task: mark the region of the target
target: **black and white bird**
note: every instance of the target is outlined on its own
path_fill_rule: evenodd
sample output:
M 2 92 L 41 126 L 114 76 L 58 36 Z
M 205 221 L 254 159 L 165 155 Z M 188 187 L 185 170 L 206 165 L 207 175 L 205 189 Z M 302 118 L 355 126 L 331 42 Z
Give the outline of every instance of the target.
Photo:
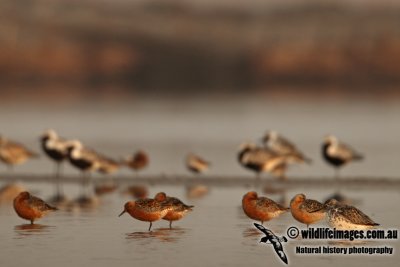
M 68 150 L 68 158 L 71 165 L 80 170 L 82 177 L 82 192 L 83 196 L 88 197 L 88 188 L 91 182 L 90 178 L 90 174 L 95 171 L 98 171 L 100 167 L 100 163 L 98 159 L 98 154 L 94 150 L 84 147 L 82 143 L 78 140 L 69 141 Z
M 328 135 L 324 140 L 322 147 L 322 155 L 326 162 L 333 166 L 335 169 L 335 178 L 338 178 L 339 174 L 339 169 L 350 162 L 354 161 L 358 161 L 363 160 L 364 156 L 357 152 L 352 148 L 346 144 L 339 141 L 338 138 L 332 135 Z
M 58 177 L 61 175 L 61 169 L 62 163 L 68 156 L 68 147 L 69 143 L 66 139 L 59 137 L 55 130 L 51 129 L 46 130 L 40 138 L 42 150 L 44 151 L 46 155 L 56 163 L 56 169 L 55 176 Z
M 262 172 L 270 172 L 275 176 L 280 178 L 285 179 L 285 173 L 287 168 L 287 164 L 286 157 L 279 154 L 265 147 L 260 147 L 253 143 L 243 143 L 240 147 L 238 154 L 238 160 L 241 165 L 245 168 L 254 171 L 256 175 L 257 180 Z
M 306 163 L 310 164 L 312 162 L 310 158 L 306 157 L 297 147 L 296 145 L 283 136 L 277 132 L 272 130 L 273 131 L 268 131 L 262 139 L 264 145 L 270 149 L 278 154 L 286 156 L 288 163 Z
M 54 198 L 54 201 L 58 202 L 65 199 L 64 195 L 62 191 L 62 186 L 60 181 L 60 177 L 62 173 L 62 164 L 64 160 L 68 158 L 68 147 L 69 143 L 66 139 L 59 137 L 55 130 L 49 129 L 44 132 L 40 138 L 41 144 L 42 149 L 49 158 L 55 162 L 55 176 L 56 180 L 55 184 L 56 188 L 56 194 Z

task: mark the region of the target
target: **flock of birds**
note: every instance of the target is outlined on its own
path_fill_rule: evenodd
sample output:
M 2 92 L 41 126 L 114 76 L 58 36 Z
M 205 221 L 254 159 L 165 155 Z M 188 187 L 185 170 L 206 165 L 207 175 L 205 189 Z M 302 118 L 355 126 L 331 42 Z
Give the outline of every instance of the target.
M 259 197 L 257 193 L 253 191 L 244 194 L 242 201 L 242 207 L 245 214 L 251 219 L 263 222 L 277 217 L 283 213 L 290 211 L 294 219 L 302 223 L 307 225 L 307 229 L 311 223 L 312 224 L 319 222 L 325 218 L 329 226 L 338 230 L 363 230 L 370 229 L 379 225 L 354 206 L 348 205 L 333 198 L 326 201 L 322 204 L 316 200 L 306 198 L 305 194 L 298 194 L 294 196 L 290 202 L 290 207 L 283 206 L 266 197 Z
M 133 155 L 127 157 L 122 160 L 116 160 L 82 144 L 80 140 L 68 140 L 58 136 L 55 130 L 47 130 L 41 137 L 41 146 L 46 155 L 56 163 L 56 177 L 60 177 L 61 165 L 64 160 L 68 159 L 71 164 L 82 172 L 83 180 L 91 173 L 96 171 L 105 174 L 110 174 L 116 172 L 120 167 L 124 165 L 129 167 L 136 172 L 146 167 L 149 163 L 149 157 L 144 151 L 140 150 Z M 238 154 L 238 161 L 245 168 L 255 172 L 257 177 L 263 172 L 267 172 L 272 174 L 277 177 L 286 178 L 286 171 L 289 165 L 299 163 L 306 163 L 310 164 L 312 160 L 299 150 L 295 144 L 275 131 L 269 131 L 263 136 L 261 146 L 251 142 L 241 144 Z M 348 145 L 340 141 L 334 135 L 329 135 L 324 140 L 322 144 L 322 155 L 326 162 L 335 167 L 336 173 L 335 177 L 338 177 L 338 172 L 341 167 L 352 161 L 357 161 L 363 159 L 363 156 Z M 0 136 L 0 160 L 7 165 L 10 170 L 16 165 L 24 163 L 29 159 L 39 157 L 38 153 L 32 151 L 22 144 Z M 210 162 L 194 154 L 189 154 L 186 158 L 186 167 L 191 171 L 195 173 L 203 173 L 209 169 Z
M 329 200 L 323 204 L 315 200 L 308 199 L 302 194 L 297 195 L 291 200 L 290 208 L 281 205 L 266 197 L 258 197 L 257 192 L 249 192 L 243 197 L 242 204 L 243 211 L 249 218 L 263 222 L 274 218 L 290 210 L 295 219 L 307 225 L 312 224 L 326 218 L 329 225 L 338 229 L 366 229 L 378 225 L 358 209 L 334 200 Z M 149 165 L 149 156 L 141 150 L 121 160 L 115 160 L 84 145 L 78 140 L 69 140 L 61 137 L 53 130 L 47 130 L 40 138 L 42 150 L 55 163 L 56 169 L 55 176 L 59 181 L 62 172 L 62 163 L 67 160 L 82 173 L 82 198 L 88 199 L 92 192 L 90 174 L 94 172 L 109 174 L 116 172 L 121 166 L 127 166 L 137 172 Z M 302 163 L 311 163 L 311 159 L 301 152 L 294 143 L 275 131 L 269 131 L 262 139 L 262 144 L 246 143 L 241 145 L 237 156 L 240 164 L 245 168 L 255 172 L 257 179 L 263 171 L 284 179 L 288 165 Z M 153 198 L 139 197 L 135 200 L 126 203 L 120 216 L 126 212 L 136 219 L 150 223 L 149 232 L 153 222 L 162 219 L 169 221 L 172 228 L 172 221 L 180 220 L 186 213 L 192 210 L 193 206 L 187 205 L 177 198 L 168 196 L 164 192 L 160 192 Z M 335 168 L 337 178 L 339 169 L 351 161 L 361 160 L 363 156 L 352 148 L 340 141 L 334 136 L 330 135 L 325 138 L 322 144 L 322 157 Z M 57 209 L 39 198 L 32 195 L 28 192 L 21 192 L 14 200 L 14 209 L 21 218 L 28 220 L 32 223 L 48 213 Z M 14 165 L 22 164 L 29 159 L 39 157 L 38 153 L 31 151 L 25 146 L 19 143 L 0 136 L 0 160 L 12 170 Z M 195 173 L 202 173 L 208 170 L 210 163 L 197 155 L 189 154 L 186 158 L 186 168 Z M 62 200 L 63 194 L 59 182 L 57 182 L 56 195 L 57 200 Z

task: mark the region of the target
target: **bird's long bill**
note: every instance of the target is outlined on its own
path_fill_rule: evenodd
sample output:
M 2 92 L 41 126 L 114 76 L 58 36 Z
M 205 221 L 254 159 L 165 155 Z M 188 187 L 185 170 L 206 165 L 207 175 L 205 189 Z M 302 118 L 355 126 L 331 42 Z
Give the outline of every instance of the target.
M 127 210 L 123 210 L 119 215 L 118 217 L 122 216 L 126 211 Z

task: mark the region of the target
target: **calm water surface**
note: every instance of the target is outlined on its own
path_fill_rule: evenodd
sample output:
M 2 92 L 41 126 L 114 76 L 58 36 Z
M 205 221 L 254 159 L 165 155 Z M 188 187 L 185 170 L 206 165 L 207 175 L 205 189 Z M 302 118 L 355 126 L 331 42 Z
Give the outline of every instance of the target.
M 280 103 L 255 99 L 249 101 L 214 101 L 176 102 L 138 101 L 128 105 L 96 105 L 88 107 L 26 106 L 20 107 L 0 106 L 0 118 L 1 132 L 39 151 L 37 139 L 40 133 L 49 127 L 57 129 L 63 136 L 82 139 L 84 143 L 116 158 L 142 148 L 150 153 L 151 165 L 144 175 L 164 173 L 170 175 L 187 173 L 181 162 L 188 151 L 199 153 L 214 163 L 209 175 L 247 175 L 251 180 L 253 175 L 239 167 L 236 161 L 236 152 L 240 143 L 245 140 L 257 140 L 268 129 L 277 129 L 296 142 L 303 151 L 315 160 L 311 166 L 294 167 L 289 172 L 290 178 L 331 176 L 333 172 L 320 158 L 320 142 L 325 134 L 334 132 L 367 156 L 365 162 L 348 166 L 343 170 L 344 176 L 399 177 L 399 167 L 400 105 L 393 103 L 315 103 Z M 183 186 L 150 186 L 151 196 L 160 191 L 180 198 L 188 204 L 196 205 L 194 211 L 181 221 L 177 222 L 173 230 L 168 230 L 168 221 L 155 222 L 153 232 L 147 232 L 148 224 L 133 219 L 127 215 L 117 218 L 129 197 L 116 193 L 103 197 L 100 205 L 92 210 L 59 211 L 39 221 L 35 227 L 25 226 L 25 221 L 17 217 L 10 204 L 3 204 L 0 208 L 0 266 L 124 266 L 128 265 L 159 266 L 267 266 L 280 263 L 271 247 L 259 244 L 260 234 L 254 230 L 251 220 L 245 217 L 240 207 L 243 194 L 256 188 L 246 187 L 212 187 L 208 196 L 198 200 L 186 200 Z M 342 189 L 359 207 L 385 228 L 400 228 L 398 206 L 400 196 L 398 188 L 386 189 Z M 300 256 L 294 254 L 295 245 L 304 244 L 326 244 L 322 241 L 291 240 L 283 245 L 293 266 L 325 266 L 352 265 L 375 266 L 382 263 L 393 267 L 400 260 L 398 242 L 372 242 L 367 245 L 388 245 L 396 248 L 395 256 Z M 53 165 L 43 157 L 16 168 L 16 172 L 48 175 L 53 169 Z M 321 200 L 333 193 L 331 188 L 297 188 L 285 193 L 287 203 L 294 194 L 302 192 L 311 198 Z M 291 224 L 303 227 L 294 221 L 289 213 L 265 224 L 278 235 L 284 235 Z M 45 199 L 52 195 L 53 189 L 50 185 L 41 183 L 25 183 L 26 188 Z M 68 184 L 65 189 L 70 198 L 76 197 L 79 191 L 78 185 Z M 76 170 L 66 166 L 65 171 L 69 174 L 77 174 Z M 130 175 L 129 170 L 121 170 L 120 175 Z M 269 195 L 276 200 L 281 200 L 281 195 Z M 4 171 L 0 178 L 6 178 Z
M 245 217 L 240 207 L 241 198 L 244 193 L 253 188 L 230 187 L 226 188 L 212 188 L 209 195 L 200 200 L 188 200 L 182 187 L 159 187 L 155 186 L 150 188 L 150 193 L 154 194 L 160 190 L 179 197 L 187 203 L 195 205 L 194 211 L 181 221 L 174 223 L 174 229 L 169 230 L 167 221 L 158 221 L 153 224 L 153 231 L 147 232 L 148 224 L 133 219 L 128 215 L 116 217 L 122 211 L 124 203 L 130 199 L 117 193 L 102 198 L 102 205 L 92 210 L 80 211 L 60 211 L 38 221 L 38 225 L 32 227 L 16 216 L 10 205 L 3 205 L 0 210 L 1 220 L 0 266 L 38 265 L 43 266 L 81 266 L 86 265 L 95 266 L 125 266 L 129 264 L 153 266 L 162 264 L 166 266 L 243 266 L 249 264 L 253 266 L 263 266 L 280 263 L 271 247 L 259 244 L 260 234 L 253 228 L 251 220 Z M 361 192 L 343 190 L 343 193 L 351 198 L 358 206 L 386 228 L 400 228 L 397 204 L 400 200 L 400 196 L 397 191 L 378 192 L 373 190 Z M 290 262 L 297 266 L 335 266 L 339 263 L 372 266 L 382 263 L 393 265 L 400 259 L 397 252 L 394 256 L 300 256 L 293 253 L 296 245 L 327 245 L 329 241 L 290 240 L 284 244 Z M 290 226 L 305 227 L 294 221 L 290 214 L 286 214 L 277 219 L 264 224 L 279 235 L 286 235 L 286 229 Z M 364 244 L 371 246 L 385 245 L 399 249 L 399 242 L 383 242 L 371 241 Z M 313 198 L 322 200 L 328 195 L 320 190 L 307 190 L 308 195 Z M 32 184 L 30 188 L 40 194 L 45 191 L 51 191 L 48 185 Z M 297 192 L 305 192 L 304 187 L 294 191 L 285 192 L 286 202 Z M 72 193 L 77 191 L 77 186 L 69 185 L 66 191 Z M 276 200 L 282 200 L 282 195 L 269 195 Z

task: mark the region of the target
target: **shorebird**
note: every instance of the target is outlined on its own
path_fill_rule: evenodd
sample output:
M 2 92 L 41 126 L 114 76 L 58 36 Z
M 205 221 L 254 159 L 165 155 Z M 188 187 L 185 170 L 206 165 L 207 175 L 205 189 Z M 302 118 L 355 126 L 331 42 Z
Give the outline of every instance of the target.
M 120 169 L 120 164 L 116 161 L 108 157 L 97 153 L 97 159 L 99 167 L 98 168 L 98 172 L 100 172 L 102 174 L 111 174 L 115 172 Z
M 324 203 L 324 208 L 326 211 L 326 218 L 328 223 L 330 227 L 335 228 L 339 230 L 364 230 L 373 228 L 380 224 L 376 223 L 361 211 L 353 206 L 342 204 L 335 199 L 331 199 Z
M 309 225 L 317 222 L 321 220 L 325 217 L 325 212 L 323 209 L 324 205 L 318 201 L 310 199 L 306 199 L 306 196 L 303 194 L 296 194 L 292 199 L 290 203 L 290 208 L 292 216 L 298 221 L 307 225 L 308 229 Z
M 123 164 L 135 171 L 135 172 L 137 176 L 138 171 L 139 171 L 147 167 L 149 163 L 149 157 L 146 152 L 142 151 L 144 150 L 140 150 L 136 152 L 133 155 L 129 156 L 122 160 Z
M 245 214 L 250 218 L 256 220 L 261 221 L 262 225 L 264 221 L 268 221 L 279 216 L 281 214 L 286 212 L 290 209 L 285 207 L 281 205 L 266 197 L 258 197 L 257 193 L 253 191 L 247 193 L 243 196 L 242 203 L 242 207 Z
M 262 139 L 264 145 L 276 153 L 280 155 L 287 156 L 288 163 L 307 163 L 309 164 L 313 161 L 307 157 L 290 141 L 275 131 L 268 131 Z
M 207 171 L 210 165 L 211 164 L 207 161 L 198 156 L 193 154 L 189 154 L 186 158 L 186 161 L 185 161 L 187 169 L 194 173 L 203 173 Z
M 21 144 L 8 139 L 2 136 L 0 136 L 0 160 L 7 165 L 8 169 L 12 170 L 14 165 L 18 165 L 23 163 L 29 159 L 32 158 L 36 158 L 40 156 L 36 153 L 30 150 L 23 145 Z
M 63 138 L 59 137 L 55 130 L 50 129 L 45 131 L 43 135 L 40 137 L 41 145 L 42 149 L 49 158 L 55 162 L 56 194 L 54 199 L 58 201 L 64 199 L 61 186 L 60 179 L 62 168 L 62 164 L 64 160 L 68 158 L 68 148 L 69 144 L 67 140 Z
M 123 215 L 126 211 L 134 218 L 138 220 L 150 222 L 148 231 L 150 231 L 152 226 L 152 222 L 162 219 L 167 213 L 173 209 L 170 205 L 166 205 L 154 199 L 139 199 L 135 201 L 129 201 L 124 205 L 124 209 L 119 215 L 119 217 Z
M 172 222 L 175 221 L 182 219 L 186 214 L 187 212 L 192 211 L 193 206 L 184 204 L 182 201 L 177 198 L 173 197 L 168 197 L 164 192 L 160 192 L 156 194 L 154 199 L 166 205 L 170 205 L 173 209 L 169 211 L 168 212 L 162 219 L 165 220 L 169 221 L 169 226 L 171 230 L 172 227 Z
M 82 190 L 83 196 L 87 196 L 87 192 L 85 192 L 85 188 L 87 189 L 89 186 L 91 181 L 90 178 L 90 173 L 99 170 L 100 164 L 98 155 L 95 151 L 88 148 L 84 147 L 80 141 L 76 140 L 71 140 L 73 141 L 69 141 L 68 153 L 68 157 L 71 165 L 75 167 L 81 171 L 82 179 Z
M 349 146 L 341 142 L 333 135 L 328 135 L 324 140 L 322 147 L 322 153 L 323 157 L 327 163 L 331 164 L 335 169 L 335 178 L 338 178 L 339 174 L 339 168 L 343 166 L 352 161 L 358 161 L 363 159 L 363 156 L 357 152 Z
M 267 148 L 257 146 L 253 143 L 245 143 L 240 146 L 240 150 L 238 154 L 238 161 L 243 167 L 253 171 L 256 173 L 256 178 L 258 179 L 261 172 L 270 172 L 275 176 L 284 179 L 287 166 L 287 162 L 284 156 L 278 154 Z
M 19 194 L 14 200 L 14 208 L 19 217 L 29 220 L 33 225 L 35 220 L 40 218 L 44 216 L 51 211 L 57 210 L 57 208 L 51 206 L 45 202 L 41 199 L 31 195 L 29 192 L 24 191 Z

